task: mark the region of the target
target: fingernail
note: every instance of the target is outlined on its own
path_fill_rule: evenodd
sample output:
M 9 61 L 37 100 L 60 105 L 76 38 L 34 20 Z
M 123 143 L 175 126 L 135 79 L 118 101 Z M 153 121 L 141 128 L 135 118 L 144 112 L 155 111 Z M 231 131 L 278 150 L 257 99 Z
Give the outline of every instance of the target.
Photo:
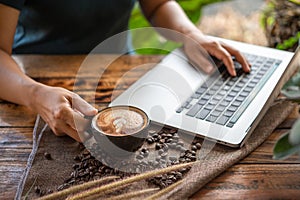
M 98 110 L 94 108 L 90 108 L 88 111 L 89 114 L 94 115 L 98 113 Z
M 214 69 L 213 66 L 209 65 L 206 69 L 206 70 L 207 73 L 211 73 L 213 70 Z
M 232 75 L 233 76 L 235 77 L 237 75 L 235 70 L 234 72 L 233 70 Z

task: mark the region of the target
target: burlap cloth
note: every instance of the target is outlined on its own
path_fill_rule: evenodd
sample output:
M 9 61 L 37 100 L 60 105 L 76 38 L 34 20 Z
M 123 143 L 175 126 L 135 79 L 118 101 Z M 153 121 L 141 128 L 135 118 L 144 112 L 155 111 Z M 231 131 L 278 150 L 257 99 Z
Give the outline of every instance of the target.
M 199 190 L 207 183 L 213 179 L 234 164 L 245 157 L 263 143 L 276 127 L 294 110 L 296 105 L 292 103 L 283 101 L 285 102 L 278 102 L 269 109 L 253 133 L 242 148 L 235 149 L 219 145 L 214 145 L 212 150 L 208 143 L 207 148 L 203 144 L 201 151 L 210 150 L 202 157 L 197 159 L 201 160 L 193 165 L 189 172 L 183 177 L 183 183 L 163 195 L 159 198 L 165 199 L 169 198 L 174 199 L 183 199 L 187 198 Z M 72 166 L 74 163 L 74 158 L 80 151 L 79 144 L 68 137 L 56 137 L 47 126 L 44 121 L 38 117 L 35 125 L 33 137 L 34 137 L 33 149 L 28 161 L 28 163 L 20 182 L 16 196 L 16 199 L 20 199 L 25 196 L 29 199 L 33 199 L 38 197 L 33 188 L 35 185 L 55 191 L 58 186 L 62 184 L 72 171 Z M 51 160 L 45 159 L 45 153 L 51 154 Z M 137 184 L 138 187 L 147 187 L 147 184 Z M 132 190 L 135 188 L 131 186 Z

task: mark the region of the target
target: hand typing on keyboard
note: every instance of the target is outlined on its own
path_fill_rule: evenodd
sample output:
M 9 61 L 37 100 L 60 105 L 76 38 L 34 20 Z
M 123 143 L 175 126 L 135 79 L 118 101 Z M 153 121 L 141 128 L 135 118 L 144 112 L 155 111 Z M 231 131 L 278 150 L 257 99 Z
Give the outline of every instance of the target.
M 232 57 L 235 57 L 236 61 L 240 63 L 244 72 L 250 72 L 250 63 L 246 60 L 245 56 L 236 49 L 220 41 L 216 41 L 209 38 L 204 35 L 198 33 L 193 33 L 189 34 L 184 43 L 184 50 L 191 63 L 197 68 L 200 69 L 209 74 L 215 71 L 216 66 L 211 57 L 212 55 L 218 59 L 223 62 L 227 69 L 227 70 L 232 77 L 237 75 Z
M 244 54 L 247 58 L 253 64 L 249 73 L 244 73 L 245 69 L 238 63 L 234 61 L 236 76 L 232 77 L 226 69 L 225 65 L 218 66 L 218 70 L 213 73 L 209 77 L 176 111 L 178 113 L 184 112 L 188 116 L 214 123 L 231 128 L 233 127 L 252 100 L 261 89 L 265 83 L 279 65 L 281 61 L 256 55 Z

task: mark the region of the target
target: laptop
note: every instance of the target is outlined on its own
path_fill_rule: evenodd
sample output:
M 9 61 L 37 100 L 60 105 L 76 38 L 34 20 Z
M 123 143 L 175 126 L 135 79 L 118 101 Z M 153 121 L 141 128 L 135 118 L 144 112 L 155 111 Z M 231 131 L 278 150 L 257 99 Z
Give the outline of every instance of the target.
M 294 53 L 215 37 L 210 37 L 217 40 L 222 41 L 232 46 L 241 51 L 252 65 L 250 74 L 244 73 L 239 64 L 235 62 L 237 77 L 231 77 L 222 63 L 215 62 L 218 69 L 210 75 L 194 68 L 180 47 L 171 52 L 160 62 L 111 102 L 110 106 L 119 105 L 129 105 L 137 107 L 145 111 L 148 115 L 152 122 L 177 128 L 181 131 L 214 141 L 232 147 L 240 147 L 244 144 L 272 103 L 278 95 L 282 86 L 292 75 L 300 64 L 300 48 Z

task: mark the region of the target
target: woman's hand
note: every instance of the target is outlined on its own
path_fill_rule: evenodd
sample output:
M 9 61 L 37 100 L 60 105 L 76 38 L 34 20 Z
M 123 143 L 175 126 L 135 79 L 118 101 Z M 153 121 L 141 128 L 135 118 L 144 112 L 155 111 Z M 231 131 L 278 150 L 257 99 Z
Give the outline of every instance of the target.
M 52 87 L 40 84 L 35 91 L 32 100 L 31 106 L 35 111 L 41 115 L 41 116 L 53 131 L 56 136 L 61 136 L 66 134 L 78 141 L 83 142 L 79 135 L 82 131 L 83 132 L 86 126 L 89 121 L 83 118 L 86 116 L 93 116 L 97 114 L 97 110 L 85 101 L 78 95 L 65 89 L 56 87 Z
M 184 50 L 190 61 L 193 65 L 203 70 L 204 72 L 209 73 L 213 72 L 215 68 L 214 64 L 211 62 L 210 55 L 211 55 L 222 61 L 225 65 L 230 75 L 236 76 L 234 65 L 232 58 L 232 55 L 240 63 L 242 67 L 245 72 L 250 72 L 250 65 L 246 59 L 239 51 L 232 47 L 222 42 L 219 42 L 211 39 L 202 34 L 200 31 L 198 31 L 189 35 L 185 38 L 184 45 Z

